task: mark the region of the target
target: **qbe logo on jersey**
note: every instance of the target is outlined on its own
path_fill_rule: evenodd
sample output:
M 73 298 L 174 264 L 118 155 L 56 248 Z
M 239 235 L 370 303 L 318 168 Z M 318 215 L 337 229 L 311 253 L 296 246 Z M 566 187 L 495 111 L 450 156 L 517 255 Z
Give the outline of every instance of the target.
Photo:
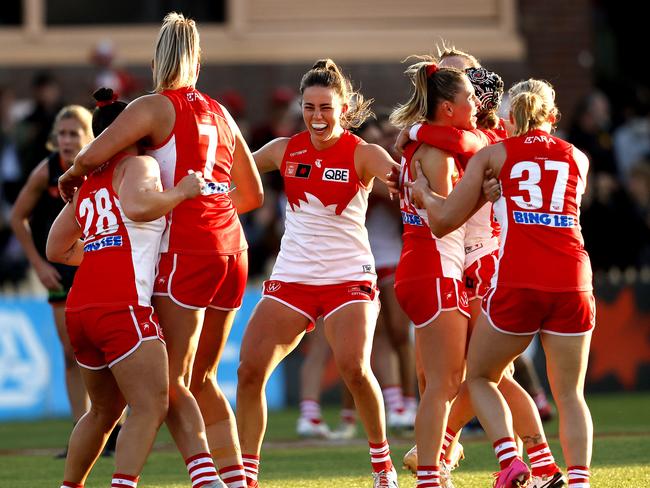
M 342 182 L 349 182 L 349 169 L 337 168 L 327 168 L 323 173 L 322 179 L 325 181 Z

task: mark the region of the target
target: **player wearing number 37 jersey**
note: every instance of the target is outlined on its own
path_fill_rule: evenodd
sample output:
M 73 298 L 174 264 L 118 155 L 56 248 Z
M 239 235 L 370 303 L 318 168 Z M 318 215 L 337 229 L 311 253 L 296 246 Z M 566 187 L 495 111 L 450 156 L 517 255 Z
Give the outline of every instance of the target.
M 462 224 L 472 212 L 480 195 L 483 176 L 488 168 L 497 174 L 502 186 L 502 196 L 494 205 L 494 211 L 502 227 L 498 266 L 490 289 L 482 302 L 483 313 L 471 338 L 468 354 L 468 385 L 477 416 L 493 442 L 501 468 L 494 487 L 510 487 L 527 480 L 530 475 L 527 467 L 517 455 L 510 415 L 506 415 L 507 406 L 496 387 L 505 367 L 526 348 L 535 333 L 540 332 L 547 360 L 549 381 L 560 415 L 560 438 L 568 469 L 569 487 L 588 488 L 593 426 L 583 393 L 590 339 L 595 319 L 590 262 L 584 246 L 579 223 L 579 206 L 586 184 L 588 161 L 586 156 L 570 144 L 550 134 L 557 113 L 554 90 L 547 82 L 531 79 L 517 84 L 510 89 L 511 104 L 510 117 L 515 126 L 515 136 L 481 150 L 469 161 L 465 175 L 446 200 L 428 190 L 426 178 L 420 177 L 411 186 L 417 203 L 427 209 L 432 233 L 441 236 Z

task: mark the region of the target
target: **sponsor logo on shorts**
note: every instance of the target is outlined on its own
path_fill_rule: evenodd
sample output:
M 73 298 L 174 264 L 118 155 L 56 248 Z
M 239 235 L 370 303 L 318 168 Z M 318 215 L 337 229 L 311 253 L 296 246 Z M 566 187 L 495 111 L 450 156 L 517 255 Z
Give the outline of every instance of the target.
M 467 294 L 464 290 L 460 294 L 459 298 L 459 302 L 462 307 L 467 307 L 469 306 L 469 302 Z
M 527 225 L 539 225 L 558 228 L 568 228 L 575 227 L 577 224 L 576 220 L 573 216 L 560 214 L 553 214 L 525 211 L 513 211 L 513 218 L 515 223 Z
M 322 179 L 325 181 L 338 182 L 349 182 L 349 169 L 339 168 L 327 168 L 323 173 Z
M 365 285 L 355 285 L 348 287 L 348 294 L 355 296 L 359 296 L 370 297 L 372 296 L 373 291 L 372 287 Z
M 284 175 L 288 177 L 301 178 L 308 179 L 311 171 L 311 165 L 309 164 L 293 162 L 287 162 Z
M 483 248 L 483 243 L 478 243 L 471 246 L 465 246 L 465 253 L 466 255 L 476 251 Z
M 373 265 L 369 264 L 364 264 L 366 265 L 362 265 L 362 269 L 364 273 L 372 273 L 373 271 Z
M 403 211 L 401 212 L 402 216 L 402 220 L 404 224 L 409 225 L 423 226 L 424 224 L 422 219 L 419 215 L 410 213 Z
M 123 246 L 122 236 L 118 235 L 108 236 L 86 244 L 84 246 L 84 252 L 91 252 L 100 250 L 105 248 L 114 247 L 119 247 Z
M 278 291 L 281 287 L 281 283 L 280 283 L 276 281 L 271 281 L 266 284 L 266 291 L 272 293 Z

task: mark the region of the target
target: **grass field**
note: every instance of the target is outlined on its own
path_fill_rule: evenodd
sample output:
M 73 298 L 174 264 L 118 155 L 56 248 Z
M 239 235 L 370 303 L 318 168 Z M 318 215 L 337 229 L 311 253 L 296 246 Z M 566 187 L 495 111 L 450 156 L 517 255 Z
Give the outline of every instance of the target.
M 268 443 L 263 452 L 260 480 L 264 488 L 316 488 L 335 487 L 366 488 L 371 486 L 370 469 L 366 442 L 361 438 L 345 445 L 299 441 L 295 434 L 296 410 L 288 410 L 271 414 L 269 422 Z M 592 468 L 592 487 L 597 488 L 650 487 L 650 394 L 622 394 L 618 395 L 595 395 L 588 397 L 594 421 L 596 435 Z M 65 445 L 70 427 L 69 421 L 50 420 L 37 422 L 0 424 L 0 488 L 23 488 L 58 487 L 63 473 L 63 461 L 53 459 L 53 455 Z M 190 486 L 181 457 L 175 450 L 168 433 L 163 428 L 141 478 L 140 487 L 183 488 Z M 484 439 L 469 439 L 464 441 L 466 458 L 454 475 L 454 482 L 457 488 L 491 487 L 491 474 L 497 467 L 488 442 Z M 113 469 L 112 459 L 102 459 L 98 461 L 86 485 L 87 488 L 108 487 Z M 396 465 L 413 441 L 407 437 L 390 436 L 391 447 Z M 546 427 L 556 459 L 564 466 L 557 436 L 557 422 L 550 422 Z M 415 485 L 414 479 L 405 472 L 400 472 L 400 487 L 411 487 Z M 325 416 L 333 426 L 337 414 L 334 409 L 326 409 Z

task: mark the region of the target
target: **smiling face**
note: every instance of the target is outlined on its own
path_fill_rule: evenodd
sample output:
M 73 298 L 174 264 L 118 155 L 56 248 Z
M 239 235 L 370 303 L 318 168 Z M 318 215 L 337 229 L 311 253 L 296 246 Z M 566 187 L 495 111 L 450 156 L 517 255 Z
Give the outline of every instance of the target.
M 317 149 L 332 146 L 344 131 L 341 125 L 341 116 L 347 109 L 347 105 L 342 103 L 341 99 L 337 92 L 332 88 L 315 85 L 304 89 L 303 93 L 302 108 L 303 120 L 310 134 L 312 142 Z
M 477 128 L 477 116 L 478 108 L 480 104 L 474 92 L 474 88 L 467 77 L 463 76 L 453 102 L 444 102 L 443 105 L 444 114 L 447 115 L 447 121 L 450 125 L 459 129 L 470 130 Z
M 58 121 L 55 132 L 58 150 L 62 159 L 66 164 L 71 165 L 74 159 L 84 145 L 89 143 L 91 139 L 84 129 L 82 123 L 74 117 L 65 117 Z

